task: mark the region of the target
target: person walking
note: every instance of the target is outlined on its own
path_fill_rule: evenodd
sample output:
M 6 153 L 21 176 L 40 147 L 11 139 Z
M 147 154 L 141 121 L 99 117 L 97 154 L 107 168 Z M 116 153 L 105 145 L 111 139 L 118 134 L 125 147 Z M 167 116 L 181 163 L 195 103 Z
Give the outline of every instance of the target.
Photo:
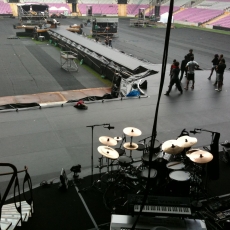
M 105 39 L 105 45 L 108 46 L 109 42 L 109 40 L 107 36 Z
M 219 59 L 218 63 L 218 65 L 223 58 L 224 58 L 223 54 L 221 54 L 220 53 L 219 57 L 218 61 Z M 212 85 L 217 86 L 217 79 L 216 79 L 214 84 Z
M 226 67 L 225 60 L 226 59 L 221 59 L 219 64 L 218 65 L 216 69 L 216 73 L 217 87 L 215 90 L 220 92 L 221 90 L 222 92 L 223 79 L 224 71 Z
M 216 68 L 219 63 L 219 56 L 220 55 L 216 54 L 214 55 L 214 59 L 211 61 L 213 64 L 210 75 L 208 78 L 208 80 L 211 80 L 211 76 L 212 76 L 214 70 L 216 70 Z
M 109 37 L 108 42 L 110 47 L 112 47 L 112 37 Z
M 186 73 L 186 67 L 188 60 L 187 62 L 186 56 L 184 56 L 184 60 L 182 60 L 181 65 L 181 69 L 180 70 L 181 74 L 180 77 L 180 81 L 182 81 L 184 73 L 185 71 Z
M 187 80 L 186 87 L 183 88 L 186 90 L 188 90 L 188 86 L 191 79 L 192 83 L 191 89 L 194 89 L 195 77 L 195 69 L 198 68 L 199 68 L 199 64 L 195 61 L 194 62 L 194 58 L 195 57 L 191 56 L 191 60 L 187 63 L 186 68 L 188 69 Z
M 193 49 L 190 49 L 188 54 L 186 55 L 186 59 L 188 63 L 191 59 L 191 57 L 195 58 L 194 57 Z
M 172 69 L 172 73 L 170 82 L 168 90 L 164 95 L 169 96 L 169 94 L 171 91 L 173 85 L 176 84 L 177 89 L 179 90 L 182 95 L 183 91 L 184 90 L 182 90 L 179 78 L 179 73 L 180 71 L 179 66 L 179 62 L 176 61 L 174 64 L 175 68 Z

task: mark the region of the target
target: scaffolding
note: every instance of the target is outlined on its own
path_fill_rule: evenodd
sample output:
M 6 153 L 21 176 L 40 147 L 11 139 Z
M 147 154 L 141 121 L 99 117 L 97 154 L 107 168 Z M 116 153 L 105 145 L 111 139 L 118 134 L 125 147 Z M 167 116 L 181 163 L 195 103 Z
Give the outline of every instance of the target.
M 62 51 L 61 50 L 60 55 L 61 68 L 65 69 L 65 70 L 70 72 L 71 71 L 78 71 L 78 66 L 76 62 L 77 58 L 77 54 L 71 51 Z
M 18 16 L 19 22 L 20 20 L 21 25 L 43 25 L 49 17 L 49 6 L 45 4 L 40 4 L 30 3 L 28 4 L 17 4 Z

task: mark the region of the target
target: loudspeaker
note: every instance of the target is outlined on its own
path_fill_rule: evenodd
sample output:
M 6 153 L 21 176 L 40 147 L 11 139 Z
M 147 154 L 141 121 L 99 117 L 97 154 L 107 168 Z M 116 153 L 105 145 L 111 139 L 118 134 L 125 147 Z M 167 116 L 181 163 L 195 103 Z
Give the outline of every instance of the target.
M 159 17 L 160 15 L 160 6 L 155 6 L 155 17 Z
M 87 16 L 92 16 L 92 6 L 88 5 L 87 8 Z
M 76 6 L 77 4 L 76 3 L 72 3 L 72 11 L 73 13 L 77 12 L 77 7 Z
M 210 151 L 213 156 L 212 162 L 211 160 L 207 165 L 207 172 L 210 179 L 215 180 L 219 179 L 219 173 L 220 175 L 219 168 L 219 143 L 220 133 L 215 133 L 214 137 L 213 138 L 211 146 L 210 144 L 211 150 L 212 151 Z

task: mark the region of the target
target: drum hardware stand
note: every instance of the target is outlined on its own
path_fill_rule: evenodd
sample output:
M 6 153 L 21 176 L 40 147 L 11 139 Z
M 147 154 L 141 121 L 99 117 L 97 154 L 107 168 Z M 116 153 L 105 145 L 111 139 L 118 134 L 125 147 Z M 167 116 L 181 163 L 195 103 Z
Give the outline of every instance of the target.
M 94 138 L 93 140 L 94 134 L 94 127 L 99 126 L 103 126 L 104 128 L 108 128 L 110 131 L 110 129 L 114 129 L 115 128 L 109 125 L 111 124 L 98 124 L 94 125 L 87 126 L 85 127 L 90 127 L 91 129 L 91 141 L 92 139 L 91 148 L 91 184 L 90 186 L 83 189 L 79 190 L 79 192 L 86 191 L 93 188 L 94 187 L 96 182 L 100 182 L 98 181 L 94 181 L 94 177 L 93 170 L 94 166 L 93 159 L 93 142 Z
M 197 169 L 198 169 L 198 165 L 194 164 L 192 175 L 194 183 L 195 183 L 194 188 L 195 186 L 194 190 L 195 194 L 194 197 L 195 195 L 195 199 L 192 203 L 193 206 L 197 208 L 201 208 L 202 207 L 202 203 L 200 202 L 199 201 L 199 189 L 202 190 L 203 190 L 201 186 L 200 185 L 198 175 L 196 175 Z M 200 171 L 201 171 L 199 168 L 198 174 L 199 172 Z M 201 178 L 200 180 L 202 181 Z

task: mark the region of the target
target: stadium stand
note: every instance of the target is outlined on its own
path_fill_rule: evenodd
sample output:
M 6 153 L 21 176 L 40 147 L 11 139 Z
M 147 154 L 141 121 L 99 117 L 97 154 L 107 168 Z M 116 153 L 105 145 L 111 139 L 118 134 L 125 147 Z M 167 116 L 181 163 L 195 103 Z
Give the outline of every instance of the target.
M 230 28 L 230 15 L 227 15 L 227 16 L 215 22 L 211 23 L 210 24 L 210 25 L 219 26 L 227 28 Z
M 186 5 L 187 4 L 191 4 L 191 1 L 187 0 L 176 0 L 178 1 L 174 1 L 174 6 L 180 7 Z M 169 6 L 170 5 L 170 1 L 167 2 L 162 5 L 166 6 Z
M 116 4 L 89 4 L 92 5 L 92 12 L 93 16 L 94 14 L 111 15 L 117 15 L 118 13 L 118 5 Z M 86 15 L 87 7 L 88 4 L 78 4 L 78 8 L 82 15 Z
M 146 9 L 150 6 L 147 4 L 142 5 L 144 4 L 128 4 L 127 7 L 127 14 L 130 15 L 137 15 L 139 12 L 139 8 L 143 8 Z
M 71 10 L 68 4 L 66 3 L 47 3 L 48 6 L 49 4 L 49 12 L 52 13 L 63 13 L 64 11 L 68 11 L 69 14 L 71 11 Z
M 9 4 L 7 3 L 2 2 L 4 1 L 0 1 L 0 14 L 8 14 L 6 15 L 11 14 L 12 14 L 12 10 Z
M 224 12 L 221 10 L 211 10 L 199 8 L 189 8 L 182 11 L 181 11 L 174 15 L 174 20 L 179 21 L 186 21 L 198 23 L 204 23 L 214 18 L 223 14 Z
M 128 0 L 128 4 L 132 4 L 141 5 L 149 5 L 149 0 Z
M 225 0 L 218 1 L 214 1 L 208 0 L 210 1 L 204 1 L 201 3 L 195 6 L 198 8 L 213 9 L 220 10 L 224 10 L 230 7 L 230 0 L 226 1 L 228 0 L 224 1 Z
M 89 5 L 94 4 L 117 4 L 117 0 L 78 0 L 78 4 L 85 4 Z

